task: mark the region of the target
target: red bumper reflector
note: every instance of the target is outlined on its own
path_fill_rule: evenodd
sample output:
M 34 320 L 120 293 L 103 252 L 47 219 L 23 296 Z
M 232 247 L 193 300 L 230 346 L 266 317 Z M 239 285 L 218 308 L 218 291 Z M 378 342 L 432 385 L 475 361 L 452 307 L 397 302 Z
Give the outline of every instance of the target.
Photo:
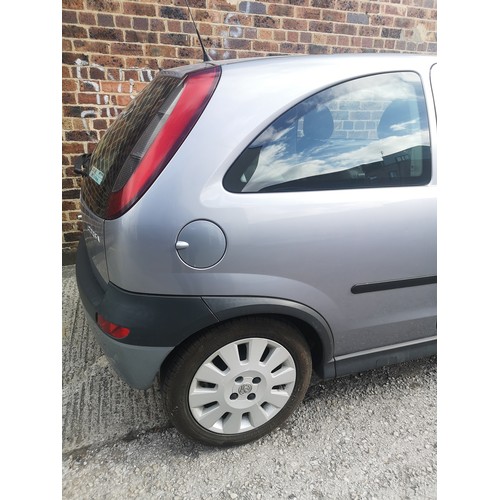
M 118 339 L 122 339 L 126 337 L 130 334 L 130 329 L 113 323 L 106 320 L 102 315 L 98 314 L 97 317 L 97 323 L 101 330 L 114 338 Z

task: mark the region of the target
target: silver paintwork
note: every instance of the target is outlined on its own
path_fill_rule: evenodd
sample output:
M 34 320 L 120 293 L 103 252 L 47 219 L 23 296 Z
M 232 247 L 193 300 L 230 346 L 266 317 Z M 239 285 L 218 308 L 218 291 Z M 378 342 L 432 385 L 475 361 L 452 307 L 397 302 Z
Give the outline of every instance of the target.
M 137 292 L 180 295 L 278 297 L 308 305 L 326 319 L 333 332 L 336 355 L 344 355 L 435 335 L 436 286 L 432 285 L 356 295 L 350 293 L 353 284 L 436 275 L 436 121 L 429 76 L 433 56 L 367 55 L 268 58 L 222 65 L 222 76 L 213 97 L 196 125 L 168 166 L 138 203 L 122 217 L 105 223 L 107 265 L 110 280 L 123 289 Z M 383 72 L 414 70 L 421 75 L 428 106 L 434 174 L 430 184 L 425 186 L 318 192 L 236 194 L 226 192 L 222 185 L 223 175 L 245 147 L 269 124 L 292 105 L 325 88 L 352 78 Z M 181 228 L 198 219 L 209 219 L 221 228 L 227 240 L 225 254 L 218 264 L 207 269 L 195 269 L 179 259 L 175 246 Z
M 196 421 L 207 430 L 223 434 L 234 434 L 248 431 L 264 424 L 276 415 L 287 403 L 294 389 L 296 378 L 295 364 L 289 351 L 279 343 L 263 338 L 249 338 L 228 344 L 219 349 L 206 359 L 197 371 L 192 381 L 189 392 L 189 408 Z M 247 356 L 242 360 L 237 345 L 247 345 Z M 213 361 L 221 357 L 227 367 L 224 371 Z M 263 358 L 266 348 L 270 352 Z

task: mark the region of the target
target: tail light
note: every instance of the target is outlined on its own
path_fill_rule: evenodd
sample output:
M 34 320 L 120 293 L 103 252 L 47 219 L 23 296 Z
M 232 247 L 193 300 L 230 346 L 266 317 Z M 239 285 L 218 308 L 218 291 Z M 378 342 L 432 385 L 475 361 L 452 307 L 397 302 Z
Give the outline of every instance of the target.
M 221 71 L 219 65 L 211 68 L 202 70 L 188 74 L 179 88 L 165 104 L 165 108 L 159 115 L 156 122 L 151 123 L 135 146 L 122 169 L 126 176 L 125 181 L 119 177 L 116 181 L 110 196 L 105 218 L 114 219 L 121 215 L 134 205 L 152 184 L 174 155 L 188 135 L 206 107 L 217 85 Z

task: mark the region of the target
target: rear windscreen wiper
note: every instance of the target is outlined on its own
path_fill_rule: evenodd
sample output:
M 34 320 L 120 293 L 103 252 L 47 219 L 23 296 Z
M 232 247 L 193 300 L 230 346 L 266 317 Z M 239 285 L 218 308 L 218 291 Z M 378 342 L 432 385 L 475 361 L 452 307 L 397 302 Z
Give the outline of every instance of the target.
M 79 175 L 83 177 L 85 177 L 89 175 L 87 169 L 88 166 L 90 162 L 91 157 L 91 153 L 87 153 L 81 155 L 76 158 L 74 166 L 74 172 Z

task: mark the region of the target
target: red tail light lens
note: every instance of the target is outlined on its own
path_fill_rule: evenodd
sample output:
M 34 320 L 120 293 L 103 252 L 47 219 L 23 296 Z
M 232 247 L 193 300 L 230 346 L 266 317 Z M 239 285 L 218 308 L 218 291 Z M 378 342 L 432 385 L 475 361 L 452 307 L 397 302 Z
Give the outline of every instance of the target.
M 154 138 L 139 164 L 124 186 L 119 190 L 111 194 L 106 216 L 109 220 L 121 215 L 131 207 L 145 192 L 151 185 L 171 159 L 188 135 L 199 118 L 214 92 L 220 76 L 221 68 L 217 66 L 189 74 L 184 81 L 183 87 L 178 98 L 165 123 Z
M 130 329 L 122 326 L 118 325 L 106 320 L 101 314 L 97 314 L 97 323 L 101 330 L 112 337 L 118 339 L 122 339 L 127 337 L 130 333 Z

